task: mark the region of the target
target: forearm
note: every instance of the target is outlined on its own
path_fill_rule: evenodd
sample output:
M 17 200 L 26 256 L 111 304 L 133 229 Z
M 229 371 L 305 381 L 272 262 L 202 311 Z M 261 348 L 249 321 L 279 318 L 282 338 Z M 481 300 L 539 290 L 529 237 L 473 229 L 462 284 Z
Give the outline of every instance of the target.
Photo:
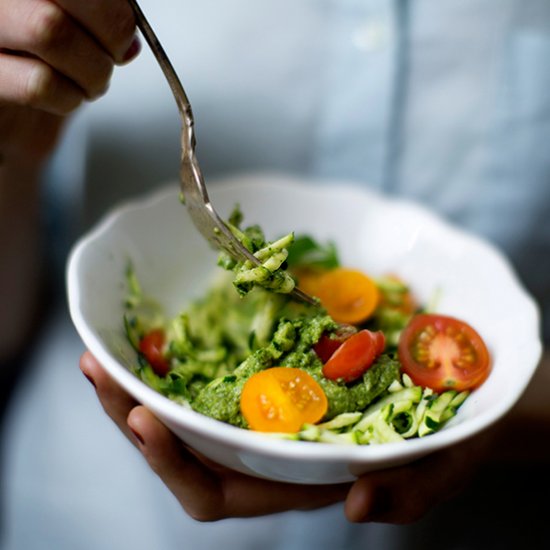
M 0 166 L 0 249 L 1 253 L 0 274 L 0 361 L 14 355 L 20 348 L 36 316 L 40 293 L 39 291 L 43 273 L 41 267 L 42 254 L 41 252 L 39 168 L 23 163 L 11 163 L 8 158 Z
M 36 311 L 42 274 L 40 268 L 41 260 L 39 186 L 40 168 L 51 154 L 56 144 L 66 116 L 87 100 L 96 99 L 106 91 L 114 66 L 129 62 L 139 52 L 139 43 L 134 40 L 135 26 L 133 11 L 126 0 L 113 0 L 100 6 L 83 0 L 64 2 L 45 0 L 38 4 L 30 0 L 0 0 L 0 314 L 0 361 L 15 353 L 27 334 Z
M 32 322 L 36 317 L 41 277 L 40 182 L 43 167 L 52 154 L 63 126 L 64 118 L 37 110 L 8 104 L 3 104 L 0 109 L 0 316 L 0 362 L 15 355 L 20 349 L 31 328 Z

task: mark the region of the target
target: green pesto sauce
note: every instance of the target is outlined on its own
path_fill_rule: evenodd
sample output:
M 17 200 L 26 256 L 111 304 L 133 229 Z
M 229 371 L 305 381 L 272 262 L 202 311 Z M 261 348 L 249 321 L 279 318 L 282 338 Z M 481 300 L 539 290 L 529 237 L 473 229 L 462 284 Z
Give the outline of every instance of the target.
M 141 355 L 136 372 L 144 382 L 164 395 L 205 415 L 241 427 L 247 427 L 240 411 L 240 395 L 245 382 L 255 373 L 274 366 L 296 367 L 307 371 L 323 388 L 329 403 L 325 421 L 343 412 L 363 411 L 370 402 L 386 390 L 399 375 L 399 363 L 388 355 L 381 356 L 362 378 L 352 384 L 328 380 L 322 375 L 322 364 L 312 349 L 323 333 L 329 333 L 337 328 L 336 323 L 321 309 L 292 301 L 289 297 L 256 288 L 242 298 L 235 292 L 230 274 L 223 273 L 203 298 L 194 302 L 175 319 L 165 320 L 157 309 L 143 308 L 151 302 L 143 296 L 134 275 L 132 279 L 132 300 L 127 305 L 125 320 L 129 340 L 136 343 L 146 330 L 159 326 L 165 330 L 172 369 L 165 377 L 157 376 Z
M 267 241 L 261 228 L 257 225 L 252 225 L 243 229 L 239 228 L 243 218 L 240 208 L 236 206 L 227 223 L 229 229 L 235 237 L 258 261 L 258 266 L 248 260 L 239 262 L 225 251 L 220 252 L 217 263 L 221 267 L 234 273 L 233 286 L 242 297 L 255 288 L 262 288 L 275 293 L 288 294 L 295 289 L 295 280 L 285 269 L 289 252 L 289 248 L 294 242 L 294 233 L 290 233 L 272 242 Z

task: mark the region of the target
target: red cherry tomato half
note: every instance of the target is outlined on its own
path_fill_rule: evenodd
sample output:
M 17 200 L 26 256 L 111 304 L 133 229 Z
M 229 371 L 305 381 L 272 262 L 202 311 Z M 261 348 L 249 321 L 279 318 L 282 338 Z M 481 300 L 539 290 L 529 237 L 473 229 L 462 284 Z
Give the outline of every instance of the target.
M 371 332 L 375 341 L 376 350 L 376 354 L 375 357 L 377 357 L 383 353 L 385 349 L 386 340 L 385 337 L 384 333 L 381 331 Z
M 154 329 L 145 335 L 141 340 L 139 344 L 139 350 L 145 357 L 156 374 L 160 376 L 164 376 L 170 371 L 170 363 L 164 355 L 163 351 L 165 340 L 165 335 L 163 330 L 159 329 Z
M 357 332 L 357 329 L 351 325 L 344 324 L 339 326 L 334 333 L 328 334 L 323 334 L 317 343 L 313 348 L 320 360 L 324 363 L 326 363 L 337 349 L 341 346 L 344 341 Z
M 480 336 L 471 326 L 460 320 L 442 315 L 420 314 L 414 317 L 401 334 L 398 353 L 403 369 L 416 384 L 430 388 L 437 392 L 452 389 L 459 391 L 474 389 L 484 382 L 490 372 L 490 357 L 486 345 Z
M 385 343 L 385 339 L 383 333 L 379 332 L 375 333 L 365 329 L 360 331 L 346 339 L 336 351 L 332 355 L 323 367 L 323 373 L 326 378 L 333 380 L 342 379 L 346 382 L 352 382 L 364 374 L 383 350 Z

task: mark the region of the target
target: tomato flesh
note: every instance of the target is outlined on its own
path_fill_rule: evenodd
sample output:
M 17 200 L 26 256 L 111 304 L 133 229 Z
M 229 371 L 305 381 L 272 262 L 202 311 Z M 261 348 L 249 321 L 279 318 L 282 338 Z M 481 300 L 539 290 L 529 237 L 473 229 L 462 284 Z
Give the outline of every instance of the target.
M 383 333 L 379 332 L 375 333 L 365 329 L 360 331 L 346 339 L 323 366 L 323 373 L 326 378 L 333 380 L 337 380 L 341 379 L 347 382 L 351 382 L 357 379 L 367 371 L 382 352 L 385 345 L 385 339 Z
M 381 355 L 384 352 L 386 343 L 386 339 L 384 333 L 381 331 L 371 332 L 375 341 L 376 355 L 377 356 Z
M 331 334 L 323 334 L 317 343 L 313 348 L 320 360 L 324 363 L 326 363 L 338 348 L 342 345 L 344 341 L 357 332 L 357 329 L 351 325 L 344 324 L 339 326 L 335 332 Z
M 432 389 L 439 392 L 451 389 L 459 391 L 474 389 L 484 382 L 490 371 L 490 356 L 483 339 L 470 325 L 460 320 L 442 315 L 421 314 L 414 317 L 402 333 L 399 344 L 399 356 L 403 369 L 415 383 Z
M 323 417 L 327 410 L 328 404 L 327 398 L 319 384 L 306 372 L 300 369 L 285 367 L 275 367 L 258 372 L 250 377 L 245 384 L 241 394 L 240 407 L 243 415 L 252 430 L 267 432 L 294 433 L 299 431 L 304 423 L 316 423 Z
M 156 374 L 160 376 L 164 376 L 170 371 L 170 363 L 164 355 L 163 351 L 165 340 L 165 335 L 163 329 L 154 329 L 145 335 L 141 340 L 139 344 L 139 350 L 144 356 Z

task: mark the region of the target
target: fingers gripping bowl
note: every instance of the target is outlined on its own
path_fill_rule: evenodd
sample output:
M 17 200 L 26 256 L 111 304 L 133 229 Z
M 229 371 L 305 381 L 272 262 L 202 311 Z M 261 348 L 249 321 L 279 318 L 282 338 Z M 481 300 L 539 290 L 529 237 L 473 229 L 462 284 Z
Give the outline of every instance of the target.
M 198 234 L 178 200 L 176 184 L 116 209 L 75 245 L 68 264 L 68 296 L 72 319 L 83 341 L 111 375 L 127 391 L 156 414 L 182 440 L 216 462 L 251 475 L 293 483 L 326 484 L 351 481 L 364 472 L 401 465 L 468 438 L 498 420 L 513 406 L 527 385 L 540 358 L 539 317 L 534 302 L 523 289 L 506 260 L 492 246 L 455 228 L 415 204 L 390 199 L 343 182 L 307 182 L 279 176 L 247 176 L 220 181 L 210 187 L 211 198 L 221 214 L 227 216 L 237 202 L 251 223 L 260 223 L 268 236 L 274 238 L 291 230 L 337 244 L 342 263 L 375 275 L 394 272 L 408 282 L 422 304 L 438 296 L 436 311 L 462 319 L 474 325 L 486 342 L 492 357 L 492 372 L 484 384 L 472 393 L 458 413 L 442 430 L 427 437 L 380 445 L 358 446 L 280 440 L 219 422 L 169 400 L 140 381 L 131 371 L 137 361 L 136 354 L 126 338 L 122 322 L 126 292 L 124 273 L 130 260 L 143 286 L 161 303 L 169 317 L 175 316 L 189 301 L 201 295 L 215 271 L 216 255 Z

